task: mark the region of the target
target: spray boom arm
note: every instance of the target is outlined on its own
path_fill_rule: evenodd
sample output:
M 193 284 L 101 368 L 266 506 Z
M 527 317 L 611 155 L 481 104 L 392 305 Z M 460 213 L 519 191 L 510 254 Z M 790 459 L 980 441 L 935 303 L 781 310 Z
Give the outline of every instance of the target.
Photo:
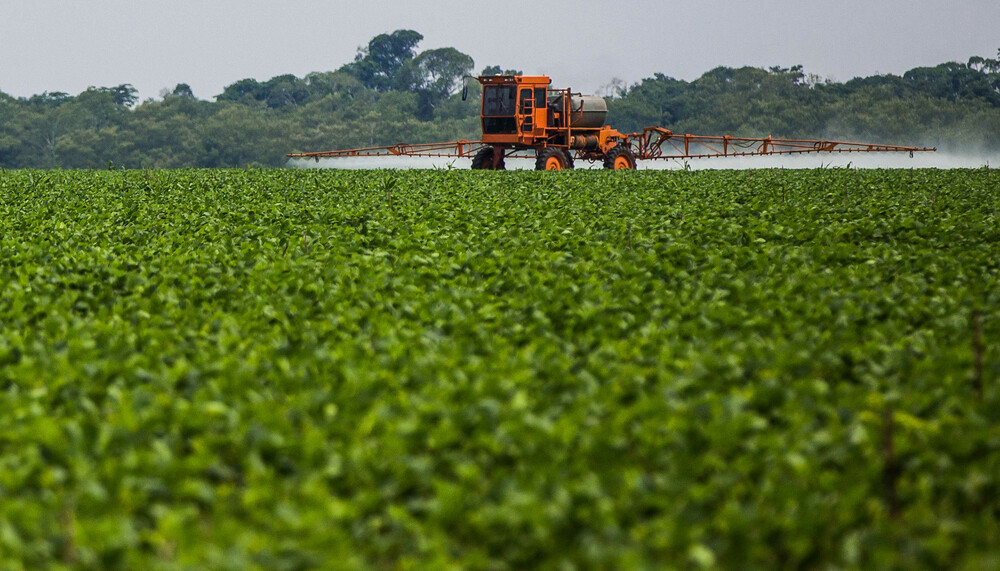
M 701 158 L 770 155 L 786 155 L 822 152 L 839 153 L 882 152 L 909 152 L 912 158 L 914 152 L 933 152 L 936 148 L 898 146 L 894 145 L 803 139 L 748 138 L 725 136 L 675 135 L 669 130 L 658 127 L 646 127 L 643 132 L 628 135 L 629 142 L 637 159 L 644 160 Z
M 676 135 L 669 130 L 659 127 L 646 127 L 643 132 L 625 135 L 626 143 L 632 150 L 637 160 L 675 160 L 699 158 L 756 156 L 820 153 L 908 152 L 912 158 L 914 152 L 934 152 L 937 148 L 899 146 L 892 145 L 823 140 L 764 138 L 749 138 L 728 136 Z M 394 156 L 468 158 L 474 156 L 479 150 L 488 146 L 481 141 L 462 140 L 448 143 L 402 144 L 388 146 L 289 154 L 289 158 L 336 158 Z M 534 151 L 522 150 L 505 153 L 506 157 L 532 158 Z

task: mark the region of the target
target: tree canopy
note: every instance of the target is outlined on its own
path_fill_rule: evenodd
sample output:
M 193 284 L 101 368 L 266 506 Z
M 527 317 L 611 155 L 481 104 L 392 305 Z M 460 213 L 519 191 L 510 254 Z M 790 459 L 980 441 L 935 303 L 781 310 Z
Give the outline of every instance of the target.
M 416 47 L 423 38 L 421 34 L 412 30 L 398 30 L 390 34 L 382 34 L 372 39 L 366 47 L 360 48 L 354 62 L 343 67 L 342 69 L 356 76 L 366 88 L 380 91 L 385 91 L 401 88 L 399 73 L 409 61 L 413 60 L 416 54 Z

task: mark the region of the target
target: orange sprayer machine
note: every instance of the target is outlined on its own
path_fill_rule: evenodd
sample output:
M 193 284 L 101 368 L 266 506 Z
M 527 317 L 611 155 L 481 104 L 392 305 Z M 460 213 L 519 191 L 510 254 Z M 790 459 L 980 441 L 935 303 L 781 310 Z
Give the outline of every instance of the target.
M 477 77 L 482 87 L 480 120 L 482 131 L 482 140 L 418 144 L 399 144 L 391 146 L 291 154 L 290 158 L 316 158 L 394 156 L 455 157 L 472 159 L 472 168 L 478 170 L 503 170 L 508 157 L 535 158 L 536 170 L 562 170 L 574 168 L 575 160 L 600 161 L 608 169 L 634 169 L 640 160 L 658 160 L 814 153 L 906 152 L 910 153 L 937 150 L 930 148 L 836 141 L 719 136 L 677 135 L 662 127 L 647 127 L 640 133 L 624 134 L 605 124 L 609 108 L 603 98 L 550 87 L 552 81 L 546 76 L 510 76 L 498 75 Z

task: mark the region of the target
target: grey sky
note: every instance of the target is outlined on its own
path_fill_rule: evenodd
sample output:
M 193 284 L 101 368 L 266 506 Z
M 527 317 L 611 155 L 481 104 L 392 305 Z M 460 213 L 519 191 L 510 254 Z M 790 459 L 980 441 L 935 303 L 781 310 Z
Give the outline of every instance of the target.
M 616 76 L 630 83 L 658 73 L 689 80 L 716 66 L 805 66 L 805 72 L 840 80 L 877 73 L 901 73 L 914 67 L 968 59 L 972 55 L 995 57 L 1000 44 L 1000 2 L 993 0 L 834 0 L 830 2 L 771 0 L 748 2 L 687 0 L 683 2 L 640 0 L 443 1 L 423 2 L 371 0 L 281 3 L 270 0 L 95 0 L 0 0 L 0 90 L 19 97 L 53 90 L 76 94 L 90 86 L 135 85 L 144 99 L 182 82 L 190 84 L 198 98 L 212 98 L 226 85 L 249 76 L 263 81 L 278 74 L 333 70 L 352 59 L 358 46 L 380 33 L 408 27 L 425 35 L 421 49 L 452 46 L 474 57 L 477 71 L 490 64 L 552 75 L 555 85 L 593 92 Z

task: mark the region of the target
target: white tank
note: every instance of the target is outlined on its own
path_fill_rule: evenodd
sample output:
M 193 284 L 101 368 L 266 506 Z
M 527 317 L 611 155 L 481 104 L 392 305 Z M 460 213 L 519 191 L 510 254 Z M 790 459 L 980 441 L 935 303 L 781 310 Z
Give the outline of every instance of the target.
M 576 128 L 599 128 L 604 126 L 608 112 L 606 101 L 602 97 L 591 95 L 580 95 L 574 94 L 571 98 L 571 127 Z M 559 96 L 552 103 L 561 111 L 563 108 L 563 96 Z

